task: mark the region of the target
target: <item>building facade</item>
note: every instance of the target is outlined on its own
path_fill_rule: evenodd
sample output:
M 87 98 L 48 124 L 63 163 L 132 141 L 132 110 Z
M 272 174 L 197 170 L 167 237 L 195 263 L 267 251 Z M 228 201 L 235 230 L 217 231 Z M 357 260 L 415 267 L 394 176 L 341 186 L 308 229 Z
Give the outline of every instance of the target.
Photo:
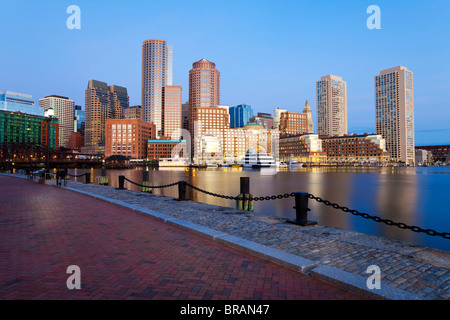
M 105 152 L 105 132 L 106 120 L 122 118 L 121 113 L 128 108 L 129 99 L 128 97 L 126 88 L 115 85 L 109 87 L 107 83 L 95 80 L 89 80 L 87 88 L 85 92 L 85 145 L 87 153 L 97 153 L 101 154 Z
M 446 162 L 447 160 L 450 155 L 450 145 L 433 145 L 429 146 L 416 146 L 415 149 L 418 150 L 425 150 L 431 153 L 431 158 L 433 162 Z M 415 162 L 419 162 L 418 160 Z
M 314 123 L 312 117 L 312 110 L 310 106 L 308 101 L 307 100 L 303 109 L 303 113 L 305 113 L 307 117 L 307 129 L 310 134 L 314 133 Z
M 253 116 L 253 111 L 250 105 L 242 104 L 237 106 L 229 108 L 230 120 L 230 128 L 238 128 L 243 127 L 248 124 L 248 123 Z
M 358 135 L 352 135 L 337 137 L 330 137 L 322 139 L 322 143 L 323 149 L 326 153 L 328 158 L 328 162 L 333 163 L 351 163 L 355 162 L 374 163 L 383 163 L 389 161 L 389 153 L 386 149 L 386 143 L 384 138 L 380 135 L 368 135 L 370 134 Z
M 186 156 L 184 152 L 185 152 L 186 148 L 186 140 L 180 140 L 158 139 L 149 139 L 147 143 L 147 159 L 155 161 L 158 161 L 162 159 L 169 159 L 174 158 L 172 159 L 178 158 L 182 159 Z
M 347 83 L 340 77 L 333 75 L 322 76 L 316 83 L 317 115 L 317 133 L 321 136 L 342 136 L 348 133 L 347 126 Z
M 79 132 L 84 138 L 85 122 L 85 112 L 86 111 L 82 110 L 82 107 L 78 105 L 75 105 L 74 108 L 74 132 Z
M 375 76 L 375 102 L 376 124 L 376 133 L 382 135 L 386 142 L 386 146 L 390 154 L 391 159 L 408 163 L 415 163 L 414 111 L 414 102 L 413 73 L 403 66 L 382 70 L 379 75 Z
M 141 90 L 142 120 L 154 123 L 157 131 L 157 136 L 162 135 L 162 122 L 163 86 L 172 86 L 173 58 L 173 47 L 167 44 L 165 40 L 157 39 L 150 39 L 143 42 L 142 49 L 142 65 Z
M 108 157 L 112 155 L 122 155 L 127 157 L 130 159 L 143 159 L 147 158 L 147 140 L 155 138 L 156 129 L 154 124 L 143 121 L 139 119 L 108 119 L 106 122 L 106 136 L 105 157 Z
M 215 64 L 205 59 L 193 63 L 193 67 L 189 72 L 189 129 L 190 133 L 194 132 L 194 123 L 196 116 L 196 112 L 197 108 L 210 108 L 220 105 L 220 73 L 216 68 Z
M 21 113 L 40 116 L 44 116 L 44 111 L 42 107 L 35 105 L 31 95 L 9 91 L 0 91 L 0 111 L 20 112 Z
M 43 108 L 45 113 L 50 114 L 58 119 L 59 125 L 59 147 L 69 147 L 69 140 L 70 136 L 74 130 L 74 116 L 75 114 L 74 101 L 66 97 L 55 95 L 51 95 L 43 98 L 39 100 L 39 106 Z
M 124 112 L 124 119 L 142 119 L 141 116 L 141 111 L 142 109 L 140 105 L 134 105 L 136 106 L 131 106 L 125 109 Z
M 166 86 L 162 88 L 163 92 L 162 119 L 162 135 L 169 138 L 174 139 L 179 139 L 181 134 L 182 122 L 182 90 L 181 86 Z
M 298 162 L 305 163 L 327 163 L 327 153 L 323 149 L 322 145 L 322 141 L 317 134 L 303 134 L 299 135 L 280 137 L 279 142 L 279 151 L 280 161 L 285 162 L 289 162 L 294 160 Z
M 308 124 L 307 113 L 291 112 L 286 111 L 280 114 L 280 120 L 279 129 L 281 137 L 286 136 L 299 135 L 308 133 Z
M 282 113 L 287 112 L 287 109 L 277 108 L 274 110 L 273 125 L 273 129 L 279 130 L 280 125 L 280 121 L 281 115 Z
M 265 113 L 257 113 L 257 115 L 252 117 L 249 121 L 249 123 L 259 124 L 263 126 L 264 126 L 265 129 L 272 129 L 273 127 L 273 118 L 271 114 Z
M 37 150 L 43 150 L 47 148 L 54 150 L 58 150 L 58 119 L 15 112 L 0 110 L 0 158 L 12 159 L 19 158 L 23 158 L 27 159 L 31 158 L 38 157 Z M 41 155 L 46 156 L 45 152 Z

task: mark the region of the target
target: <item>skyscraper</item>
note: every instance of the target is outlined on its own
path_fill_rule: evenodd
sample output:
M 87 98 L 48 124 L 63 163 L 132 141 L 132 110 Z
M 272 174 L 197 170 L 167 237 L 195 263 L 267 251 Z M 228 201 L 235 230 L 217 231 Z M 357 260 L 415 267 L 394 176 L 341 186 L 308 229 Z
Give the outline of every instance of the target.
M 127 89 L 123 87 L 115 85 L 111 85 L 113 86 L 108 86 L 108 89 L 110 93 L 110 100 L 113 107 L 114 112 L 113 117 L 115 119 L 123 119 L 125 110 L 129 107 L 129 97 L 127 93 Z
M 209 107 L 215 107 L 220 104 L 220 72 L 215 68 L 215 64 L 205 59 L 193 63 L 193 67 L 189 73 L 189 101 L 190 105 L 189 120 L 189 124 L 190 132 L 193 133 L 195 114 L 197 108 L 202 107 L 202 108 Z
M 141 93 L 142 119 L 148 122 L 152 122 L 156 125 L 157 136 L 162 134 L 162 111 L 163 95 L 162 88 L 167 85 L 172 85 L 173 57 L 173 49 L 171 45 L 167 45 L 165 40 L 155 39 L 150 39 L 143 42 L 142 49 L 142 64 Z
M 179 139 L 181 133 L 180 129 L 182 128 L 182 90 L 181 86 L 164 86 L 163 89 L 162 121 L 162 135 L 166 137 L 170 137 L 172 139 Z
M 253 117 L 253 111 L 250 105 L 242 104 L 237 106 L 229 108 L 230 120 L 230 128 L 236 128 L 243 127 L 248 124 L 249 120 Z
M 74 132 L 74 101 L 66 97 L 55 95 L 52 95 L 39 99 L 39 106 L 44 109 L 44 113 L 51 114 L 58 119 L 59 125 L 59 147 L 68 147 L 69 143 L 69 139 L 72 132 Z
M 303 109 L 303 113 L 306 113 L 307 117 L 307 129 L 308 133 L 314 133 L 314 125 L 312 117 L 312 111 L 308 101 L 307 100 Z
M 386 147 L 390 153 L 390 158 L 407 163 L 413 163 L 415 160 L 415 154 L 414 147 L 415 143 L 414 134 L 414 106 L 413 73 L 403 66 L 400 66 L 380 71 L 379 75 L 375 76 L 375 101 L 376 123 L 376 133 L 381 134 L 386 141 Z
M 332 75 L 322 76 L 319 81 L 316 82 L 317 106 L 317 129 L 319 136 L 341 136 L 348 133 L 347 126 L 347 83 L 340 77 Z
M 105 144 L 105 127 L 107 119 L 123 119 L 123 110 L 127 109 L 129 105 L 129 99 L 126 88 L 116 85 L 108 86 L 107 83 L 94 80 L 90 80 L 87 88 L 85 92 L 85 146 L 91 148 L 86 152 L 99 153 L 103 153 Z

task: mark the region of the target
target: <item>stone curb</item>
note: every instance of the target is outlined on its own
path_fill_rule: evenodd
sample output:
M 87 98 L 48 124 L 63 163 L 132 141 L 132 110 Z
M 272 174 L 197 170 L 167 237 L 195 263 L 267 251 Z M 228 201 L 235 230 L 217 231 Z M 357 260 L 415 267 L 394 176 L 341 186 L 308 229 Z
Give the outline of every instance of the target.
M 370 299 L 379 300 L 430 300 L 430 299 L 386 285 L 381 281 L 381 289 L 368 289 L 366 282 L 368 278 L 353 274 L 325 265 L 318 265 L 317 262 L 254 242 L 199 225 L 188 221 L 170 216 L 121 201 L 69 187 L 53 186 L 79 193 L 133 210 L 150 216 L 160 221 L 194 233 L 220 243 L 248 253 L 263 259 L 283 266 L 300 273 L 304 274 Z M 5 174 L 0 174 L 9 176 L 18 177 L 13 175 Z

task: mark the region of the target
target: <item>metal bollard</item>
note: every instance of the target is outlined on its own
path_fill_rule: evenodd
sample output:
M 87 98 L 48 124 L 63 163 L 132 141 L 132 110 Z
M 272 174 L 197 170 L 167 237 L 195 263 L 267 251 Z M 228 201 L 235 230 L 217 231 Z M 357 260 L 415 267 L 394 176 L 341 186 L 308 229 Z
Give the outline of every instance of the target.
M 124 188 L 125 176 L 121 175 L 117 178 L 119 178 L 119 187 L 115 189 L 118 190 L 126 190 L 128 189 Z
M 89 184 L 91 179 L 90 178 L 90 173 L 88 172 L 89 173 L 85 173 L 85 182 L 83 183 L 88 184 Z
M 149 172 L 147 171 L 143 171 L 143 181 L 149 181 Z
M 240 193 L 238 196 L 239 198 L 243 198 L 243 200 L 236 200 L 236 208 L 242 210 L 253 212 L 253 200 L 249 200 L 252 196 L 250 193 L 250 184 L 249 177 L 240 177 Z
M 174 200 L 181 201 L 190 201 L 190 199 L 186 198 L 186 181 L 178 181 L 178 186 L 179 198 Z
M 292 208 L 296 209 L 296 220 L 287 220 L 287 222 L 303 226 L 310 226 L 317 225 L 317 221 L 308 221 L 307 217 L 308 211 L 311 211 L 308 207 L 308 198 L 309 194 L 304 192 L 298 192 L 296 193 L 295 194 L 295 207 Z

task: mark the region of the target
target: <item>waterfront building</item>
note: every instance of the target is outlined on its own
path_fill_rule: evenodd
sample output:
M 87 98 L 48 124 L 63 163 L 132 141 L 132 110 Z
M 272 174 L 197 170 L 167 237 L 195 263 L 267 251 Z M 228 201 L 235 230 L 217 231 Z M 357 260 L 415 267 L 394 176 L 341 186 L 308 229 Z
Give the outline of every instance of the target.
M 82 133 L 78 132 L 74 131 L 76 132 L 72 132 L 69 139 L 68 147 L 73 150 L 80 151 L 83 146 L 84 148 L 84 137 L 80 134 Z
M 450 155 L 450 145 L 431 145 L 427 146 L 416 146 L 415 149 L 419 149 L 428 151 L 431 155 L 432 161 L 435 162 L 446 162 L 448 158 Z M 418 160 L 415 161 L 418 162 Z
M 147 156 L 147 141 L 150 139 L 154 139 L 156 134 L 156 128 L 154 124 L 138 119 L 106 119 L 106 135 L 105 156 L 108 157 L 112 155 L 120 155 L 128 157 L 130 159 L 145 159 Z
M 291 112 L 286 111 L 280 114 L 280 119 L 279 126 L 280 136 L 286 136 L 306 134 L 308 133 L 308 128 L 307 113 Z
M 432 162 L 432 155 L 431 151 L 423 150 L 425 149 L 420 149 L 416 148 L 415 151 L 415 158 L 416 164 L 420 164 L 424 165 L 428 164 Z
M 308 101 L 307 99 L 305 105 L 303 109 L 303 113 L 305 113 L 307 117 L 307 130 L 310 134 L 314 133 L 314 123 L 312 117 L 312 111 Z
M 287 112 L 287 109 L 277 108 L 274 110 L 273 125 L 273 129 L 277 129 L 278 130 L 280 125 L 280 121 L 281 115 L 282 113 Z
M 84 136 L 85 124 L 85 112 L 86 111 L 82 110 L 82 107 L 78 105 L 75 105 L 74 108 L 74 132 L 78 132 L 83 136 Z
M 383 136 L 386 141 L 386 146 L 390 154 L 391 159 L 411 164 L 415 162 L 415 155 L 414 148 L 415 144 L 414 131 L 414 104 L 413 73 L 403 66 L 382 70 L 379 75 L 375 76 L 375 103 L 376 133 Z
M 34 157 L 35 153 L 40 149 L 41 151 L 47 148 L 54 150 L 58 150 L 58 119 L 54 118 L 46 118 L 42 116 L 0 110 L 0 157 L 10 159 L 25 157 L 26 158 Z
M 204 136 L 214 136 L 217 142 L 217 147 L 214 152 L 210 152 L 208 157 L 212 157 L 215 159 L 222 159 L 224 151 L 223 146 L 223 142 L 225 130 L 230 128 L 229 115 L 226 107 L 197 107 L 195 111 L 193 122 L 194 126 L 193 133 L 193 139 L 192 143 L 193 149 L 192 151 L 194 163 L 203 163 L 205 155 L 205 143 L 212 140 L 209 138 L 205 140 Z
M 249 123 L 259 124 L 264 126 L 265 129 L 272 129 L 273 127 L 273 118 L 271 114 L 266 113 L 262 113 L 258 112 L 257 115 L 250 118 Z
M 159 139 L 149 139 L 147 142 L 147 160 L 159 161 L 161 159 L 177 159 L 175 158 L 184 159 L 186 156 L 185 152 L 186 148 L 186 140 Z
M 220 103 L 220 73 L 216 68 L 215 63 L 211 62 L 206 59 L 202 59 L 193 63 L 193 67 L 189 72 L 189 131 L 194 133 L 194 122 L 196 118 L 196 112 L 197 108 L 206 108 L 217 107 Z
M 67 97 L 56 95 L 52 95 L 39 99 L 39 106 L 43 108 L 44 113 L 51 114 L 58 119 L 59 127 L 59 147 L 69 147 L 69 139 L 72 132 L 74 132 L 74 116 L 75 112 L 74 105 L 74 101 Z
M 93 154 L 103 154 L 105 151 L 105 127 L 107 119 L 121 119 L 123 110 L 128 108 L 129 100 L 126 88 L 115 85 L 108 86 L 107 83 L 95 80 L 89 80 L 87 88 L 85 92 L 85 147 L 83 148 L 83 152 Z
M 243 127 L 248 124 L 249 120 L 253 117 L 253 111 L 250 105 L 243 104 L 233 107 L 229 108 L 230 120 L 230 128 L 238 128 Z
M 381 135 L 369 134 L 366 133 L 362 135 L 355 134 L 336 137 L 327 137 L 322 139 L 322 143 L 323 149 L 326 153 L 328 158 L 328 162 L 335 163 L 349 163 L 358 162 L 377 163 L 389 161 L 389 153 L 386 149 L 386 141 Z
M 245 156 L 248 150 L 252 149 L 256 151 L 256 152 L 267 153 L 274 157 L 274 159 L 278 159 L 278 148 L 279 130 L 266 129 L 262 124 L 250 123 L 241 128 L 229 128 L 224 131 L 224 147 L 223 162 L 230 164 L 239 163 Z
M 302 134 L 299 135 L 280 137 L 279 142 L 279 153 L 280 161 L 286 162 L 295 161 L 302 163 L 323 163 L 327 162 L 327 153 L 323 149 L 322 145 L 322 141 L 317 134 Z
M 173 75 L 173 47 L 167 44 L 165 40 L 157 39 L 144 40 L 142 47 L 142 65 L 141 90 L 142 120 L 154 123 L 156 127 L 157 136 L 162 135 L 162 119 L 163 87 L 172 85 Z
M 163 92 L 162 117 L 162 134 L 164 137 L 168 137 L 172 139 L 176 139 L 180 138 L 182 125 L 182 90 L 181 86 L 165 86 L 162 88 Z
M 141 111 L 142 109 L 140 105 L 134 105 L 136 106 L 131 106 L 125 109 L 124 112 L 124 119 L 141 119 Z
M 322 76 L 316 83 L 317 113 L 317 133 L 321 136 L 342 136 L 348 133 L 347 130 L 347 83 L 340 77 L 333 75 Z
M 21 113 L 40 116 L 44 116 L 44 111 L 42 107 L 35 105 L 31 95 L 9 91 L 0 91 L 0 111 L 20 112 Z

